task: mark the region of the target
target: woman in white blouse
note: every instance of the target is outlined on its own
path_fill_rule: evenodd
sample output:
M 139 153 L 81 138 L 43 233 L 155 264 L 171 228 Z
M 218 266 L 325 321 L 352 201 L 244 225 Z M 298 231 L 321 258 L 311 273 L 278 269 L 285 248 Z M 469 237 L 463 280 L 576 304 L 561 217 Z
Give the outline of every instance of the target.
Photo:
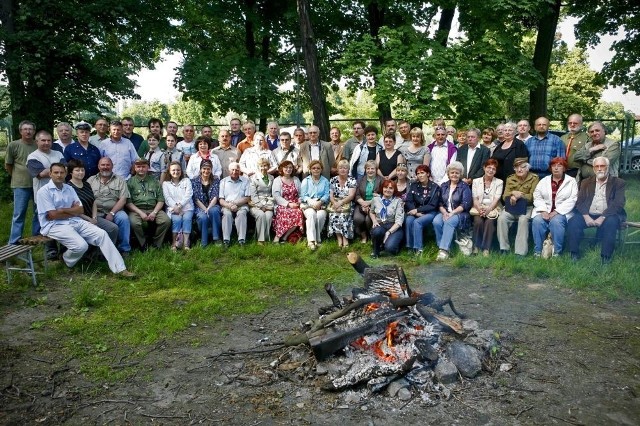
M 170 179 L 163 182 L 162 186 L 167 214 L 171 217 L 173 238 L 172 241 L 172 250 L 176 252 L 182 243 L 185 250 L 190 250 L 190 237 L 194 207 L 192 198 L 193 194 L 192 185 L 190 180 L 184 173 L 180 162 L 170 162 L 168 170 Z M 178 238 L 181 234 L 182 241 Z

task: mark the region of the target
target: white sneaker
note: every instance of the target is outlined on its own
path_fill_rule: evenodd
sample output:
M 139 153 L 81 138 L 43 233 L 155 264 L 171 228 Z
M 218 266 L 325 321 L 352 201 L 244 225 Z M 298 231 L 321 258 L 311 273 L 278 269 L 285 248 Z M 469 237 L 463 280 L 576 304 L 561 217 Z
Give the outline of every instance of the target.
M 439 261 L 445 260 L 449 258 L 449 254 L 447 251 L 443 250 L 439 250 L 436 260 Z

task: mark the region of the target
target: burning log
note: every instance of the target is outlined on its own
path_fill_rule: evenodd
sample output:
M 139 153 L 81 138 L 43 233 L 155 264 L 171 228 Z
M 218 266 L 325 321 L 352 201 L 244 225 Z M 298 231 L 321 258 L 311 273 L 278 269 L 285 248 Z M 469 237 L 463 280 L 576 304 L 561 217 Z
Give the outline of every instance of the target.
M 307 330 L 285 339 L 285 345 L 305 344 L 310 346 L 317 360 L 322 362 L 340 351 L 349 361 L 350 367 L 346 373 L 330 377 L 326 389 L 339 390 L 366 382 L 371 392 L 378 392 L 402 375 L 415 386 L 426 386 L 435 376 L 433 369 L 438 362 L 441 353 L 445 351 L 440 338 L 442 331 L 463 334 L 463 329 L 460 319 L 445 315 L 444 309 L 447 305 L 456 316 L 463 317 L 455 308 L 450 298 L 441 299 L 432 293 L 419 293 L 411 290 L 403 269 L 396 265 L 370 267 L 357 253 L 350 253 L 346 256 L 356 272 L 364 278 L 364 287 L 352 289 L 351 298 L 341 299 L 330 282 L 324 286 L 332 304 L 320 309 L 321 316 L 310 324 Z

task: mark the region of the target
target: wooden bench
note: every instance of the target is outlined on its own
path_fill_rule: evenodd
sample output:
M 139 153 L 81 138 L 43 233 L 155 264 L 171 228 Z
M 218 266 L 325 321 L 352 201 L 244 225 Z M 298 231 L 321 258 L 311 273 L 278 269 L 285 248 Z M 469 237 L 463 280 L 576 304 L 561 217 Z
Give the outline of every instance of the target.
M 32 283 L 35 287 L 37 283 L 32 250 L 39 245 L 43 245 L 48 242 L 53 240 L 47 236 L 39 236 L 24 238 L 18 241 L 18 244 L 9 244 L 0 248 L 0 262 L 5 262 L 6 264 L 7 279 L 9 284 L 11 283 L 11 274 L 16 271 L 21 272 L 25 272 L 31 275 L 32 279 Z M 10 264 L 8 260 L 21 255 L 25 256 L 21 260 L 26 262 L 26 267 L 20 267 Z M 44 258 L 44 270 L 47 271 L 47 265 L 46 252 Z
M 636 234 L 640 233 L 640 222 L 632 222 L 626 221 L 621 224 L 619 232 L 619 243 L 622 253 L 627 245 L 640 244 L 640 240 L 635 241 L 627 241 L 628 237 L 632 236 Z

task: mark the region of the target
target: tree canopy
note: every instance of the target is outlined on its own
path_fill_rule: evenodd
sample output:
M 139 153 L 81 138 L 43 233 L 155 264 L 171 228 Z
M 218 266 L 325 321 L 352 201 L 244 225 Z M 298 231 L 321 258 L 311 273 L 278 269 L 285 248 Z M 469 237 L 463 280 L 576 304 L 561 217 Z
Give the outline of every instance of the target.
M 13 122 L 29 119 L 35 122 L 38 128 L 53 128 L 54 118 L 61 120 L 68 119 L 81 110 L 95 111 L 101 103 L 112 103 L 123 97 L 135 97 L 133 76 L 144 66 L 152 67 L 173 28 L 170 22 L 173 2 L 166 0 L 104 0 L 100 2 L 88 2 L 77 0 L 4 0 L 0 9 L 0 66 L 7 81 L 11 99 Z
M 319 0 L 309 3 L 309 25 L 314 34 L 303 41 L 313 43 L 317 62 L 306 62 L 320 78 L 329 114 L 344 108 L 331 94 L 344 85 L 351 94 L 364 90 L 372 95 L 379 118 L 392 115 L 416 121 L 439 116 L 454 117 L 460 122 L 508 117 L 516 118 L 548 110 L 551 118 L 564 119 L 570 110 L 592 113 L 604 83 L 640 92 L 640 13 L 640 6 L 621 0 L 600 3 L 593 0 L 564 2 L 562 11 L 580 19 L 575 31 L 582 49 L 567 52 L 563 64 L 553 59 L 556 23 L 561 10 L 559 0 L 446 0 L 397 2 L 389 0 Z M 133 75 L 143 67 L 151 67 L 164 47 L 184 55 L 175 83 L 187 103 L 170 111 L 171 116 L 224 116 L 230 111 L 265 124 L 268 119 L 296 116 L 294 105 L 305 111 L 313 106 L 305 83 L 314 76 L 305 68 L 295 0 L 232 0 L 171 2 L 167 0 L 106 0 L 96 3 L 73 0 L 6 0 L 0 4 L 0 67 L 8 84 L 13 122 L 31 118 L 39 128 L 51 128 L 55 120 L 67 120 L 81 111 L 95 112 L 121 98 L 135 98 Z M 587 69 L 584 48 L 597 44 L 602 36 L 623 30 L 625 37 L 614 43 L 615 56 L 597 76 Z

